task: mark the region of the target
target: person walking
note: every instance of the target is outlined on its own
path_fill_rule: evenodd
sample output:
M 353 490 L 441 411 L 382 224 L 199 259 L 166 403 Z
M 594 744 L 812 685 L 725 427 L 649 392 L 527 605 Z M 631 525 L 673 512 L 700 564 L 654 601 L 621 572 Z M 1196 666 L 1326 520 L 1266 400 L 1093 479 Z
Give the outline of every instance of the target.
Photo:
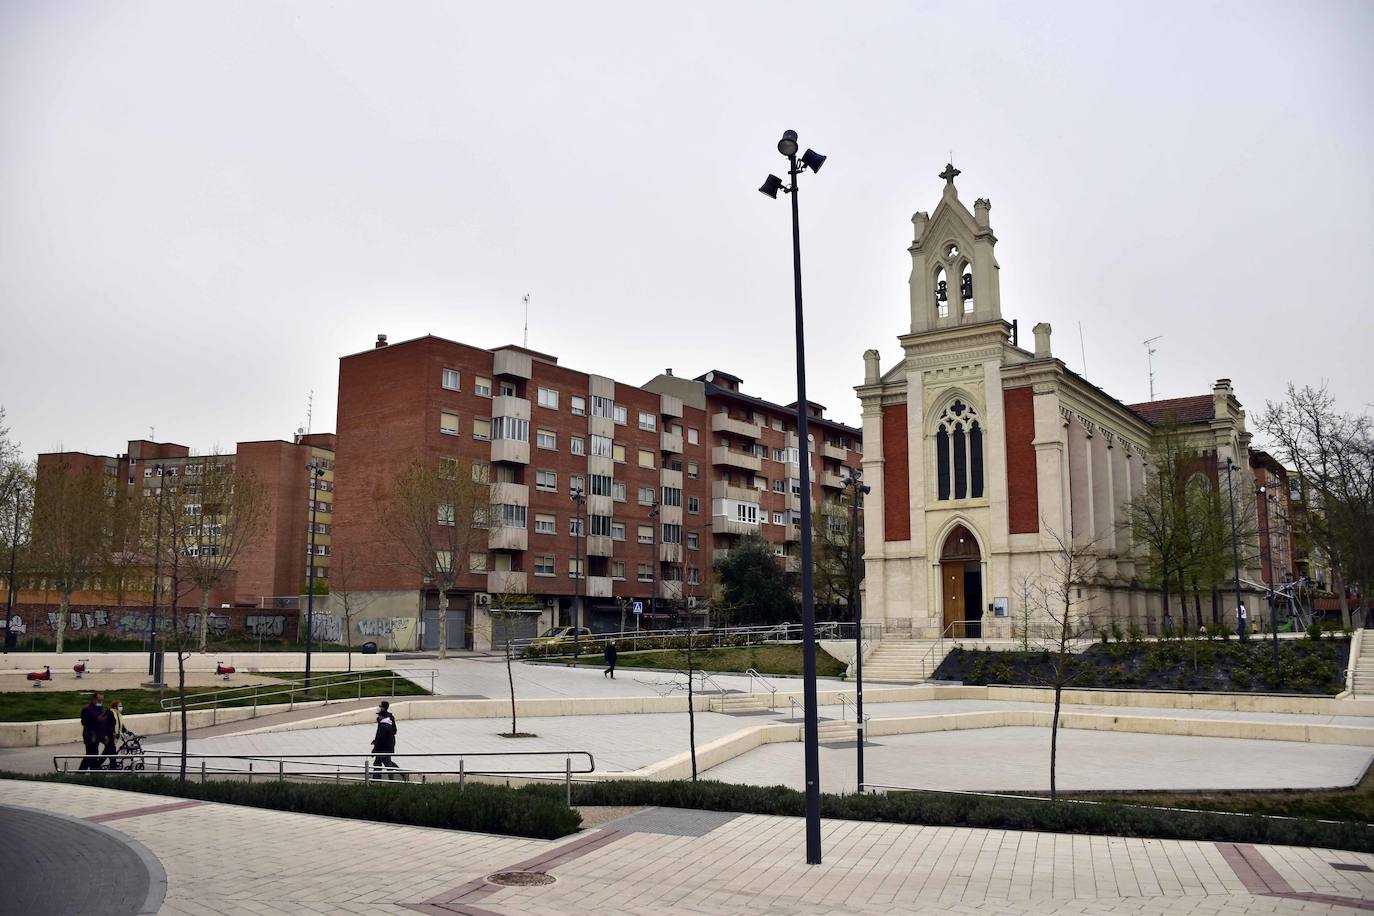
M 615 670 L 618 652 L 615 641 L 611 640 L 606 643 L 603 654 L 608 666 L 603 672 L 603 677 L 609 676 L 613 680 L 615 677 Z
M 394 715 L 389 711 L 389 701 L 382 701 L 376 711 L 376 719 L 377 729 L 372 742 L 372 749 L 375 756 L 374 765 L 376 769 L 386 768 L 400 770 L 390 755 L 395 754 L 397 727 Z M 394 778 L 390 773 L 386 778 Z M 400 774 L 404 780 L 407 776 Z
M 116 699 L 112 701 L 106 714 L 108 721 L 108 729 L 103 738 L 103 759 L 111 770 L 118 769 L 117 758 L 117 743 L 124 731 L 122 716 L 122 701 Z
M 1239 604 L 1237 612 L 1237 630 L 1239 638 L 1243 641 L 1247 639 L 1248 634 L 1247 630 L 1248 616 L 1248 612 L 1243 602 Z
M 81 710 L 80 717 L 85 755 L 78 770 L 92 770 L 101 768 L 100 742 L 106 731 L 107 714 L 103 707 L 103 694 L 98 691 L 92 693 L 91 699 Z

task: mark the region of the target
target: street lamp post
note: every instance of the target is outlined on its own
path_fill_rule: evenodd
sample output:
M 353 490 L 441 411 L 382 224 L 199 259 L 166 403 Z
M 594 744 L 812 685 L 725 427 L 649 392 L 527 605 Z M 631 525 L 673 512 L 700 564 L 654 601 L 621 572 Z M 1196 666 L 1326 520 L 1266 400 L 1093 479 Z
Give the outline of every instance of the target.
M 1260 486 L 1256 492 L 1263 509 L 1263 528 L 1266 546 L 1265 557 L 1268 573 L 1267 579 L 1269 612 L 1271 621 L 1274 676 L 1276 688 L 1280 679 L 1280 668 L 1277 617 L 1277 606 L 1274 584 L 1275 573 L 1272 554 L 1273 538 L 1269 523 L 1268 503 L 1273 499 L 1273 494 L 1269 492 L 1265 486 Z
M 864 791 L 864 761 L 865 725 L 863 709 L 862 652 L 862 617 L 860 583 L 861 556 L 859 544 L 859 506 L 861 495 L 869 493 L 872 488 L 860 482 L 862 470 L 855 467 L 842 484 L 851 491 L 851 535 L 852 541 L 851 564 L 851 601 L 854 613 L 855 633 L 856 712 L 857 720 L 857 786 L 859 794 Z
M 651 594 L 649 604 L 650 628 L 652 628 L 652 616 L 656 608 L 656 602 L 658 587 L 658 573 L 659 569 L 658 548 L 659 541 L 658 528 L 658 519 L 660 504 L 656 498 L 653 506 L 649 509 L 648 517 L 651 522 L 651 563 L 652 575 Z
M 571 493 L 570 498 L 577 505 L 576 522 L 574 527 L 575 545 L 579 566 L 578 575 L 575 579 L 575 598 L 573 620 L 574 665 L 580 660 L 580 631 L 582 620 L 582 592 L 581 583 L 586 575 L 586 560 L 583 555 L 582 546 L 585 533 L 583 529 L 584 521 L 582 509 L 587 499 L 582 489 L 578 488 Z
M 3 652 L 7 654 L 11 638 L 11 628 L 16 592 L 15 580 L 16 574 L 16 560 L 17 544 L 19 539 L 22 491 L 22 481 L 16 480 L 14 490 L 15 494 L 13 527 L 7 580 L 8 584 Z
M 159 602 L 160 580 L 161 540 L 165 484 L 163 464 L 154 464 L 159 486 L 155 533 L 154 568 L 153 574 L 149 669 L 150 680 L 148 687 L 164 687 L 163 673 L 164 669 L 163 658 L 159 645 Z
M 1239 555 L 1234 494 L 1232 483 L 1232 472 L 1235 466 L 1233 459 L 1228 456 L 1226 462 L 1228 485 L 1228 500 L 1230 504 L 1231 525 L 1232 531 L 1235 592 L 1237 607 L 1238 638 L 1243 641 L 1246 637 L 1246 621 L 1239 616 L 1239 610 L 1242 604 L 1240 580 L 1240 572 Z
M 801 574 L 803 653 L 806 855 L 808 864 L 820 864 L 822 860 L 820 821 L 820 793 L 814 597 L 812 559 L 811 501 L 809 457 L 808 404 L 806 390 L 804 316 L 802 291 L 797 178 L 805 168 L 817 173 L 827 158 L 808 148 L 798 161 L 798 139 L 795 131 L 786 130 L 776 147 L 789 162 L 789 183 L 785 186 L 779 177 L 770 174 L 759 191 L 775 199 L 780 190 L 790 195 L 791 203 L 797 391 L 797 432 L 800 455 L 802 564 Z
M 311 473 L 311 492 L 310 537 L 308 556 L 308 583 L 307 596 L 305 673 L 304 684 L 306 689 L 310 689 L 311 683 L 313 637 L 313 601 L 315 590 L 316 566 L 316 524 L 318 500 L 318 481 L 326 472 L 313 461 L 306 466 Z

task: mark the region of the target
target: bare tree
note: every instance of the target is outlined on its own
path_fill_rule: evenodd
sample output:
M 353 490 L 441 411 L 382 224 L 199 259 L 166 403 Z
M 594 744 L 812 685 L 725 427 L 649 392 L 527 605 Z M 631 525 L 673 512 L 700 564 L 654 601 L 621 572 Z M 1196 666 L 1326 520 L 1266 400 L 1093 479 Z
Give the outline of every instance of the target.
M 83 587 L 104 568 L 111 549 L 111 507 L 105 491 L 104 475 L 92 468 L 74 469 L 65 458 L 38 470 L 32 522 L 31 554 L 35 569 L 60 595 L 59 612 L 55 630 L 56 652 L 63 653 L 65 628 L 73 591 Z
M 348 657 L 348 669 L 351 673 L 353 645 L 352 636 L 355 616 L 361 615 L 374 601 L 374 594 L 359 587 L 360 580 L 357 556 L 351 548 L 335 546 L 332 552 L 330 567 L 330 591 L 337 601 L 343 620 Z
M 200 593 L 197 648 L 202 653 L 206 651 L 209 633 L 209 604 L 211 592 L 234 567 L 243 549 L 261 535 L 270 500 L 266 488 L 249 473 L 239 474 L 230 458 L 223 456 L 207 456 L 204 462 L 196 465 L 200 473 L 184 477 L 180 483 L 182 499 L 177 500 L 187 518 L 185 559 L 188 575 Z
M 526 526 L 526 507 L 491 507 L 488 464 L 446 457 L 436 466 L 418 459 L 395 476 L 382 518 L 384 527 L 402 548 L 410 569 L 436 588 L 439 594 L 438 657 L 447 658 L 447 619 L 450 591 L 456 587 L 462 576 L 470 570 L 472 555 L 487 553 L 488 525 Z
M 511 729 L 501 737 L 535 737 L 534 733 L 523 733 L 518 730 L 516 693 L 513 675 L 515 628 L 514 624 L 528 615 L 528 611 L 519 611 L 515 609 L 537 606 L 537 600 L 534 596 L 515 590 L 524 586 L 517 573 L 512 573 L 504 577 L 493 597 L 494 606 L 488 613 L 490 642 L 494 649 L 499 644 L 504 656 L 510 700 Z

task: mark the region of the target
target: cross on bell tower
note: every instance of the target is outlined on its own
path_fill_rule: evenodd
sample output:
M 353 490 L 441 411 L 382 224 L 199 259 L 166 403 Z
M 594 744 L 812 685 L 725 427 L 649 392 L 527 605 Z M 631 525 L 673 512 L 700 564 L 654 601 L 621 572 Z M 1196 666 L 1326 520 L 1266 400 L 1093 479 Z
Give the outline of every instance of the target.
M 949 162 L 938 176 L 946 180 L 947 185 L 952 185 L 955 177 L 961 174 L 961 171 L 953 166 L 952 162 Z

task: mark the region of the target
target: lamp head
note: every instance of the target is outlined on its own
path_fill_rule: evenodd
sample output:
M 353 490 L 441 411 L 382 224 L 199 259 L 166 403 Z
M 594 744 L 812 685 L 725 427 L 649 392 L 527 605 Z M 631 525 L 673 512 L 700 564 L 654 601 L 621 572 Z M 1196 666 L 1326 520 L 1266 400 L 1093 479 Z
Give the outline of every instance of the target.
M 782 180 L 774 175 L 770 174 L 759 189 L 760 192 L 776 200 L 779 191 L 782 190 L 783 184 Z
M 794 130 L 786 130 L 783 134 L 777 145 L 777 149 L 781 154 L 790 159 L 796 155 L 798 149 L 797 134 Z
M 826 160 L 827 157 L 808 148 L 801 158 L 803 165 L 810 168 L 813 173 L 818 172 Z

